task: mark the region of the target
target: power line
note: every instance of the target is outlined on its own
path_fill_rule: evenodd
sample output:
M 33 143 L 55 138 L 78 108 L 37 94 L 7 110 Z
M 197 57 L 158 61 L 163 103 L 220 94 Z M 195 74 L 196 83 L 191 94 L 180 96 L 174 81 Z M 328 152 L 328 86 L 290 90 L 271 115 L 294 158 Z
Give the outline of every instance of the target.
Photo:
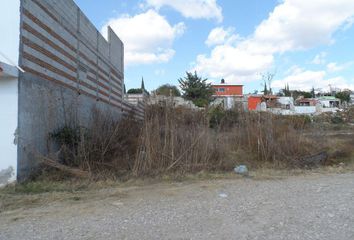
M 0 51 L 0 55 L 5 59 L 12 65 L 16 67 L 17 69 L 23 73 L 25 72 L 21 67 L 16 64 L 9 58 L 3 53 Z

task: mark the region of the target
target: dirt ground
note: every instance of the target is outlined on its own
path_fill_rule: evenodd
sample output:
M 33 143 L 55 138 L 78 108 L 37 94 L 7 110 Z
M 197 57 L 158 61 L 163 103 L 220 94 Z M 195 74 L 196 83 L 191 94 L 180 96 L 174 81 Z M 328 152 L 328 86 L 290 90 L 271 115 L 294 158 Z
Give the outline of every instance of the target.
M 10 209 L 0 212 L 0 239 L 8 240 L 17 239 L 169 239 L 288 239 L 354 240 L 354 173 L 334 174 L 323 174 L 323 173 L 288 177 L 283 179 L 264 180 L 260 181 L 246 178 L 242 179 L 207 180 L 193 182 L 154 184 L 142 187 L 114 187 L 96 190 L 78 195 L 67 193 L 53 201 L 61 193 L 48 193 L 39 195 L 42 201 L 40 205 Z

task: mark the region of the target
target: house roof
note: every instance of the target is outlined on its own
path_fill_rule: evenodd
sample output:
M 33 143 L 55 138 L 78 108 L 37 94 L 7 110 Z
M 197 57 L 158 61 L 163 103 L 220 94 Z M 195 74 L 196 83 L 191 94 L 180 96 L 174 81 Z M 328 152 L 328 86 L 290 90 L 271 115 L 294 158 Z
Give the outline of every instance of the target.
M 8 64 L 1 62 L 0 63 L 0 78 L 17 78 L 18 76 L 18 69 L 14 66 L 12 66 Z
M 243 86 L 245 85 L 237 84 L 222 84 L 218 83 L 220 84 L 212 84 L 212 86 L 218 86 L 216 87 L 225 86 Z
M 323 97 L 319 97 L 318 100 L 323 100 L 321 101 L 330 100 L 330 101 L 333 100 L 331 101 L 335 100 L 339 100 L 339 99 L 333 96 L 321 96 Z
M 307 102 L 314 101 L 318 101 L 318 99 L 312 98 L 300 98 L 302 99 L 297 99 L 298 102 Z

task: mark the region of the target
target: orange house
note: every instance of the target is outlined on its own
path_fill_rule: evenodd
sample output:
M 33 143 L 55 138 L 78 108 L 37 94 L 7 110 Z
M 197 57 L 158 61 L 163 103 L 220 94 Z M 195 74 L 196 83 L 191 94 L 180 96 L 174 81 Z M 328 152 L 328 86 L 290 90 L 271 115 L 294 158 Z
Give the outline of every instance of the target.
M 215 96 L 243 96 L 243 85 L 225 84 L 225 81 L 223 80 L 222 79 L 220 84 L 213 84 L 212 86 L 215 90 Z
M 266 102 L 268 107 L 274 105 L 275 101 L 279 98 L 278 97 L 273 95 L 252 95 L 248 97 L 248 109 L 251 110 L 257 110 L 257 106 L 263 102 Z
M 256 110 L 259 103 L 260 104 L 262 101 L 262 96 L 249 96 L 248 99 L 248 109 L 251 110 Z

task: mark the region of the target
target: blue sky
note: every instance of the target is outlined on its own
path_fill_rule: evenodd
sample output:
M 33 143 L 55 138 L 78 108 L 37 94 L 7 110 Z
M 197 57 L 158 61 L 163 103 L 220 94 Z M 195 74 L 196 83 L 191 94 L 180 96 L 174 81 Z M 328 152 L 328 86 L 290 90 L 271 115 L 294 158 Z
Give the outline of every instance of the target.
M 354 0 L 250 0 L 246 1 L 232 0 L 105 0 L 104 3 L 94 0 L 74 0 L 100 31 L 104 34 L 106 28 L 109 24 L 125 43 L 125 79 L 127 88 L 139 87 L 142 75 L 149 91 L 165 83 L 178 84 L 178 78 L 183 77 L 186 71 L 196 71 L 204 77 L 216 82 L 223 78 L 229 83 L 244 84 L 246 93 L 262 89 L 262 74 L 269 72 L 276 74 L 272 82 L 272 88 L 281 88 L 287 84 L 293 89 L 309 89 L 313 87 L 326 91 L 330 86 L 340 88 L 354 88 Z M 2 40 L 2 51 L 15 62 L 17 57 L 16 34 L 14 24 L 18 24 L 18 17 L 9 10 L 1 14 L 0 29 L 8 34 Z M 18 2 L 8 0 L 8 7 L 14 10 L 18 9 Z

